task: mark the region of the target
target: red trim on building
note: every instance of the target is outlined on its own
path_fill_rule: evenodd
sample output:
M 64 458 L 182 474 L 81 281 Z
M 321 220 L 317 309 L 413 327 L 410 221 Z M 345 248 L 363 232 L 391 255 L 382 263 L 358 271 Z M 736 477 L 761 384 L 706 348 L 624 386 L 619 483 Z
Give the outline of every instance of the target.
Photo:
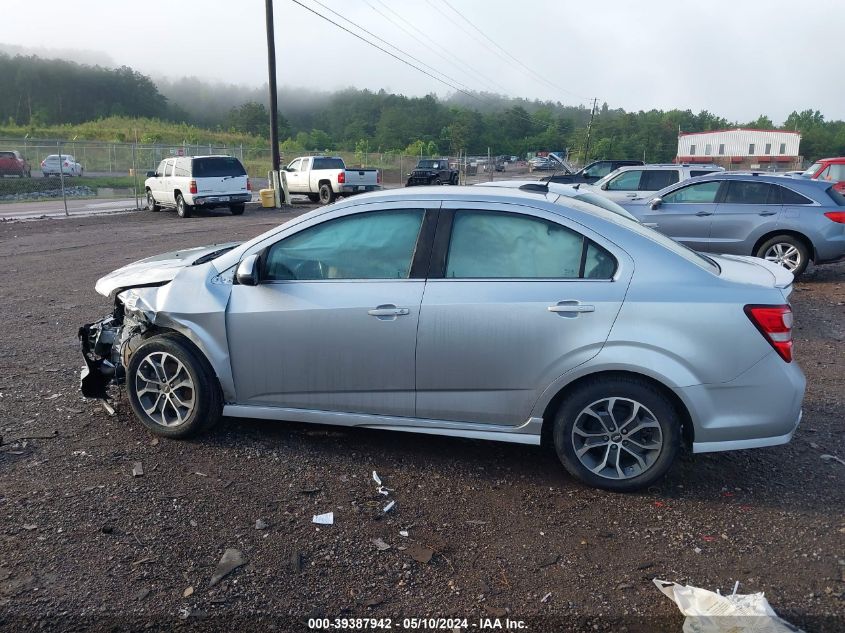
M 744 157 L 738 156 L 732 156 L 729 161 L 733 164 L 738 163 L 742 163 L 744 159 Z
M 704 132 L 683 132 L 679 133 L 679 136 L 693 136 L 697 135 L 718 133 L 725 132 L 739 132 L 743 131 L 756 132 L 773 132 L 785 134 L 791 134 L 800 136 L 800 132 L 795 132 L 783 130 L 769 130 L 749 128 L 732 128 L 730 129 L 726 129 L 712 130 Z

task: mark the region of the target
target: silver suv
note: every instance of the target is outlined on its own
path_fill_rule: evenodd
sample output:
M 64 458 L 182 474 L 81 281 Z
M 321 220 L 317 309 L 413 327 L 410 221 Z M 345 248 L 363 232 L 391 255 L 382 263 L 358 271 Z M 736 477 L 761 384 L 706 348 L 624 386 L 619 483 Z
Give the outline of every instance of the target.
M 693 177 L 702 176 L 715 172 L 724 171 L 722 167 L 711 164 L 675 164 L 672 163 L 622 167 L 594 183 L 592 187 L 595 191 L 616 202 L 626 201 L 637 198 L 646 197 L 664 188 Z

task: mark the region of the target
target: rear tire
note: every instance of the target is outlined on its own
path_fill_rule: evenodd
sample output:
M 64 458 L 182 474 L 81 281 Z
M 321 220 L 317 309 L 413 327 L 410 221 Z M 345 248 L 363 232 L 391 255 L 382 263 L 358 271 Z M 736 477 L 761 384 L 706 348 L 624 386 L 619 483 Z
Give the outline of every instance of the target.
M 321 204 L 326 205 L 331 204 L 335 199 L 336 195 L 332 189 L 330 184 L 325 183 L 320 186 L 319 193 L 319 200 Z
M 147 209 L 153 212 L 158 212 L 161 210 L 161 206 L 156 203 L 154 196 L 150 190 L 147 190 Z
M 314 203 L 316 203 L 320 201 L 320 194 L 310 193 L 306 195 L 310 201 Z
M 176 196 L 176 207 L 177 215 L 181 218 L 190 218 L 192 213 L 192 207 L 186 203 L 181 193 Z
M 779 265 L 791 272 L 797 278 L 806 270 L 810 257 L 809 249 L 803 241 L 790 235 L 780 235 L 772 238 L 762 244 L 755 254 L 758 257 Z
M 619 492 L 627 492 L 645 488 L 665 475 L 679 452 L 681 436 L 681 421 L 678 413 L 670 400 L 652 384 L 634 377 L 595 378 L 583 383 L 565 398 L 556 416 L 553 429 L 554 445 L 559 459 L 569 473 L 591 486 Z
M 230 211 L 232 215 L 239 216 L 244 214 L 245 208 L 245 204 L 237 204 L 233 205 L 230 205 Z
M 223 401 L 219 384 L 213 370 L 207 360 L 192 346 L 176 335 L 166 334 L 152 337 L 140 345 L 131 356 L 126 372 L 126 383 L 130 404 L 137 418 L 152 432 L 169 438 L 185 438 L 211 428 L 222 416 Z

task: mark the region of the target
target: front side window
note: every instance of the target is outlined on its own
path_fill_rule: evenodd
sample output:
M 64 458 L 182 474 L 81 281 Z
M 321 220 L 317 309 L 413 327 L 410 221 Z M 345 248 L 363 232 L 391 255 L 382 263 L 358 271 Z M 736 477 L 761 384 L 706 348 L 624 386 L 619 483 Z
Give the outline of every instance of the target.
M 532 279 L 610 279 L 615 272 L 616 263 L 612 255 L 580 234 L 556 223 L 524 215 L 484 211 L 457 211 L 454 218 L 445 274 L 445 278 Z
M 424 210 L 390 210 L 367 212 L 330 220 L 303 230 L 274 244 L 267 253 L 262 279 L 270 281 L 287 280 L 401 279 L 408 279 L 419 232 L 424 214 Z
M 694 184 L 678 189 L 667 194 L 663 198 L 663 202 L 668 204 L 675 203 L 714 203 L 722 181 L 709 181 Z
M 723 202 L 727 204 L 767 204 L 769 199 L 771 186 L 767 183 L 744 181 L 731 181 L 728 185 L 727 193 Z
M 641 177 L 643 173 L 643 170 L 630 170 L 621 173 L 617 176 L 609 181 L 608 181 L 606 189 L 612 191 L 634 191 L 638 190 Z
M 679 174 L 677 169 L 658 169 L 645 171 L 639 187 L 640 191 L 658 191 L 673 184 L 679 182 Z
M 290 171 L 299 171 L 300 169 L 301 163 L 301 159 L 296 159 L 289 164 L 287 168 Z
M 160 176 L 164 174 L 165 170 L 166 162 L 167 161 L 161 161 L 156 169 L 156 175 Z
M 590 177 L 598 179 L 602 178 L 608 174 L 612 171 L 612 163 L 599 163 L 588 168 L 584 170 L 583 176 Z

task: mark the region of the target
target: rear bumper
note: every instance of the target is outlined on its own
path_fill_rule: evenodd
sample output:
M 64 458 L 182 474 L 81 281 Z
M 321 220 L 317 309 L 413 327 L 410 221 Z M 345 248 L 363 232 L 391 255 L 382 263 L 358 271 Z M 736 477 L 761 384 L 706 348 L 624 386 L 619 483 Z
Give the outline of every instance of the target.
M 226 195 L 222 194 L 216 195 L 202 196 L 194 195 L 191 204 L 198 206 L 211 206 L 237 204 L 247 203 L 252 200 L 252 193 L 239 193 Z
M 338 185 L 340 195 L 350 195 L 358 193 L 362 193 L 381 190 L 382 189 L 381 185 L 345 185 Z
M 676 389 L 676 393 L 685 403 L 693 421 L 693 449 L 694 453 L 765 447 L 789 442 L 802 416 L 802 403 L 806 386 L 806 379 L 797 364 L 784 362 L 775 352 L 771 352 L 751 368 L 732 381 L 716 384 L 694 386 Z

